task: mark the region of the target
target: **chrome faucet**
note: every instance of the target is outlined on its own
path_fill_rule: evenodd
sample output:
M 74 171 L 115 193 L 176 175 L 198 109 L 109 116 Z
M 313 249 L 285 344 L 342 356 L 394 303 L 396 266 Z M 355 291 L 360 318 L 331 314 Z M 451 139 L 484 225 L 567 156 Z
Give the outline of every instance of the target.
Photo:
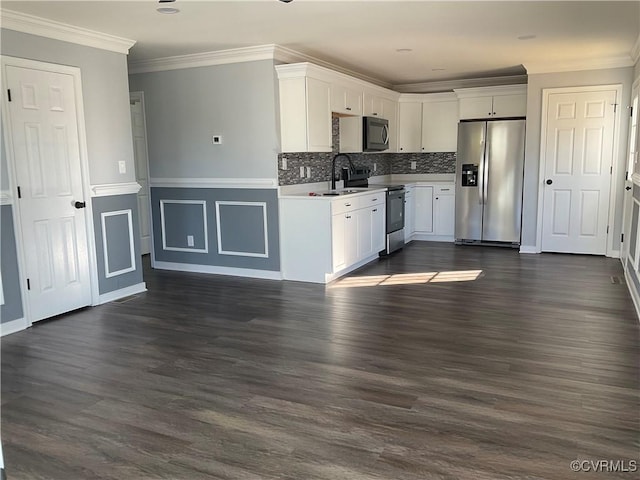
M 348 160 L 351 170 L 353 170 L 353 164 L 352 164 L 350 156 L 344 153 L 339 153 L 334 156 L 332 160 L 331 181 L 331 190 L 335 190 L 336 188 L 336 181 L 335 166 L 337 158 L 341 157 L 342 156 L 346 158 Z

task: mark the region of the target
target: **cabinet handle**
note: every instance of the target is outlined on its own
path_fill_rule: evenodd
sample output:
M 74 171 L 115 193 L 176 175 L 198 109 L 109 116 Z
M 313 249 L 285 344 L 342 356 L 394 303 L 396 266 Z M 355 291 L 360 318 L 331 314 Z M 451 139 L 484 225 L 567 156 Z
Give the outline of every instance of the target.
M 435 200 L 438 200 L 440 198 L 436 197 L 435 196 Z
M 373 212 L 377 212 L 378 211 L 377 208 L 372 210 Z
M 449 188 L 444 189 L 443 187 L 441 190 L 442 191 L 449 191 Z
M 375 112 L 372 113 L 373 116 L 377 116 L 379 114 Z
M 375 198 L 371 201 L 376 201 L 379 199 Z
M 349 219 L 352 217 L 349 215 L 345 215 L 345 218 Z
M 350 107 L 346 107 L 346 110 L 350 111 L 353 109 Z
M 350 207 L 352 205 L 350 203 L 346 203 L 345 205 L 346 207 Z

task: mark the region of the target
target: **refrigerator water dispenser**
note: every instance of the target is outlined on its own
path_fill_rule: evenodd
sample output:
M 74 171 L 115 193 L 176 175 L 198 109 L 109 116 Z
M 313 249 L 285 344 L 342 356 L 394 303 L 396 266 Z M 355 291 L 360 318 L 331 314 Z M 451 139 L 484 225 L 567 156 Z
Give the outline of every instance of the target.
M 479 184 L 477 183 L 478 177 L 478 165 L 474 164 L 462 164 L 462 179 L 461 186 L 466 187 L 475 187 Z

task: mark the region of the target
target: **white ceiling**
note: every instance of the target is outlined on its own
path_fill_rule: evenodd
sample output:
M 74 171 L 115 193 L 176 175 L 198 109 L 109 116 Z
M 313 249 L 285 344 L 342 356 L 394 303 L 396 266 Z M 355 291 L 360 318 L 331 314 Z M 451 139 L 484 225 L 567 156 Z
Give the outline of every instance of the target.
M 633 64 L 632 55 L 637 53 L 640 28 L 640 1 L 579 1 L 557 2 L 525 1 L 365 1 L 295 0 L 287 4 L 274 0 L 244 1 L 209 1 L 179 0 L 170 5 L 180 9 L 176 16 L 157 13 L 158 1 L 2 1 L 2 8 L 16 11 L 135 40 L 129 56 L 132 62 L 164 57 L 268 44 L 277 44 L 369 76 L 391 85 L 525 74 L 527 70 L 560 70 Z M 413 49 L 408 53 L 397 53 L 402 48 Z M 535 35 L 535 38 L 521 39 L 517 37 Z

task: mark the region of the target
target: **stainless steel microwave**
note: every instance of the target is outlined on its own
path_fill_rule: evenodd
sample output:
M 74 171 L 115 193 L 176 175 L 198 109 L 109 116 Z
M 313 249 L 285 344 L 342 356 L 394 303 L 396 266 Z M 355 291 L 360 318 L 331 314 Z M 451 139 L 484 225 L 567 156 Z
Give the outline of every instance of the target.
M 388 120 L 376 117 L 365 117 L 363 119 L 363 151 L 368 152 L 383 151 L 389 149 L 389 133 Z

